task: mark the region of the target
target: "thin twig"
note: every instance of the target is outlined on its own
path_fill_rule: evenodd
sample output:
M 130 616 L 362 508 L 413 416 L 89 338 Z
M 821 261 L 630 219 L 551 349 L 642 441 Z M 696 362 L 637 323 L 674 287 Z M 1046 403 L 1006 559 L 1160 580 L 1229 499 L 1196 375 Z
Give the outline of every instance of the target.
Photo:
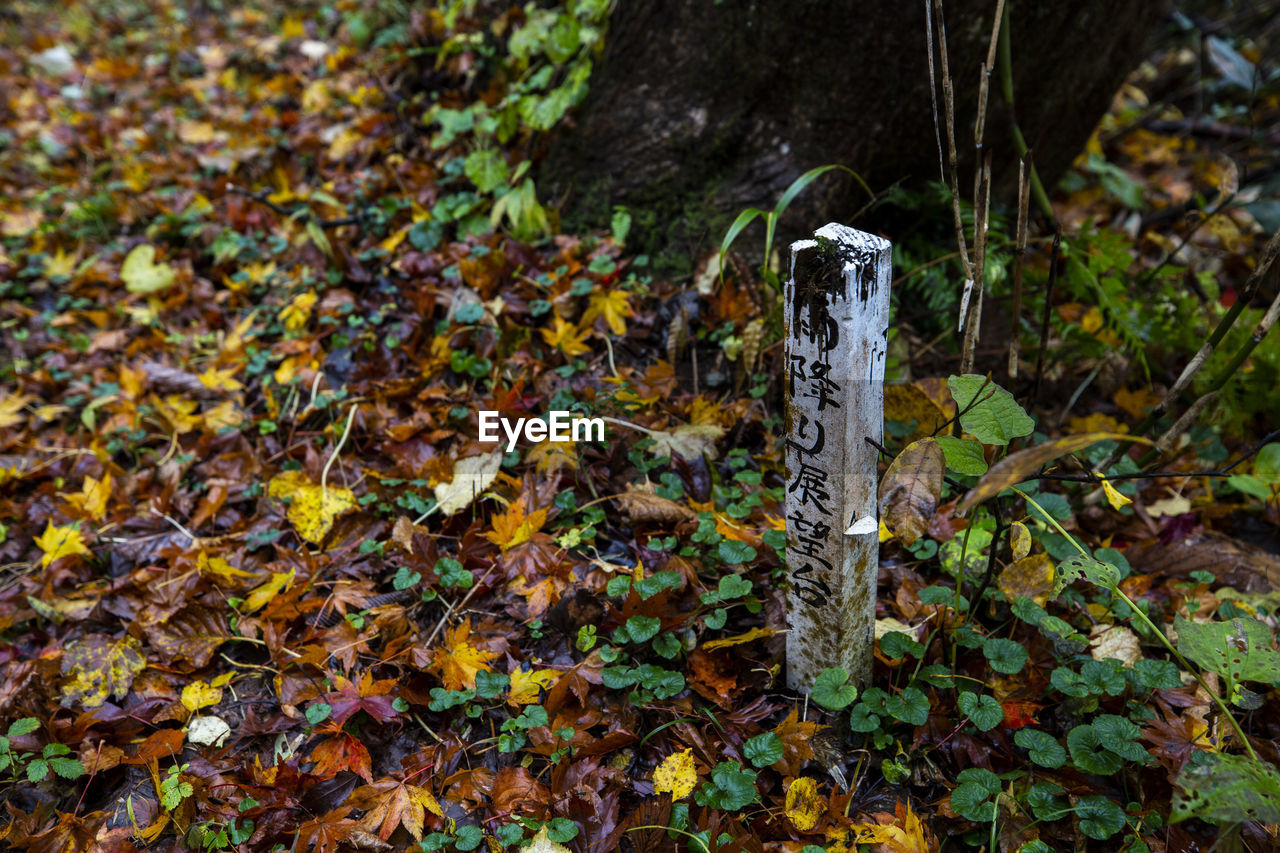
M 1041 386 L 1044 358 L 1048 343 L 1049 323 L 1053 294 L 1056 283 L 1059 253 L 1061 246 L 1061 229 L 1057 228 L 1055 232 L 1050 255 L 1050 269 L 1044 304 L 1041 317 L 1040 338 L 1036 361 L 1034 379 L 1028 408 L 1034 409 L 1037 403 Z
M 1011 329 L 1007 373 L 1010 381 L 1016 381 L 1018 374 L 1018 366 L 1023 285 L 1023 270 L 1027 244 L 1029 196 L 1029 185 L 1027 181 L 1027 169 L 1031 155 L 1029 154 L 1019 160 L 1018 214 L 1016 238 L 1015 264 L 1013 282 L 1013 305 L 1011 311 Z

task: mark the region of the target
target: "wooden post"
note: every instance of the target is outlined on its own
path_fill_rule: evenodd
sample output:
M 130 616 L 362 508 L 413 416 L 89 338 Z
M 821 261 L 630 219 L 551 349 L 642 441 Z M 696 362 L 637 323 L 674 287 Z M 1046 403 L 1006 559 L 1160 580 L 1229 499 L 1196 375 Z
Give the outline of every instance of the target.
M 877 452 L 865 439 L 883 440 L 883 382 L 887 343 L 892 244 L 883 239 L 832 222 L 815 232 L 815 238 L 792 243 L 791 274 L 785 289 L 786 443 L 787 490 L 786 497 L 788 596 L 787 682 L 790 688 L 808 693 L 820 671 L 842 666 L 860 686 L 870 681 L 878 559 Z

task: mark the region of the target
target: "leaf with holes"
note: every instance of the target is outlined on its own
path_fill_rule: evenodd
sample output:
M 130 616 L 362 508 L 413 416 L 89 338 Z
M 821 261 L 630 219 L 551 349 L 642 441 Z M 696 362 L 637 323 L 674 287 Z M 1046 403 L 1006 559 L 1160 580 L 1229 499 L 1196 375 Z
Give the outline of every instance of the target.
M 940 498 L 946 464 L 942 448 L 934 438 L 923 438 L 907 446 L 891 463 L 879 486 L 879 496 L 882 520 L 888 529 L 906 545 L 910 546 L 926 533 Z

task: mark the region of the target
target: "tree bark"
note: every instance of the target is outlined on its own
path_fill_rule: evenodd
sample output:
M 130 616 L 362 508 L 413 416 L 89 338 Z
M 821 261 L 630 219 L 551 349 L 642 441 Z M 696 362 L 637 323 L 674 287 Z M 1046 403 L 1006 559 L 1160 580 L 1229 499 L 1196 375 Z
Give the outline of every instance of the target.
M 901 180 L 914 185 L 942 177 L 930 90 L 924 0 L 863 0 L 857 3 L 828 0 L 622 0 L 614 12 L 601 63 L 591 77 L 590 92 L 570 127 L 552 140 L 538 184 L 563 200 L 571 221 L 605 223 L 614 204 L 631 208 L 641 248 L 689 253 L 718 242 L 731 218 L 748 205 L 770 209 L 794 179 L 813 166 L 837 162 L 856 170 L 877 192 Z M 1013 84 L 1018 119 L 1044 180 L 1054 182 L 1081 149 L 1127 72 L 1136 65 L 1147 34 L 1165 6 L 1163 0 L 1078 0 L 1067 4 L 1010 0 Z M 978 83 L 991 35 L 995 0 L 950 0 L 944 3 L 963 197 L 971 195 Z M 811 230 L 814 223 L 846 220 L 869 200 L 853 180 L 834 171 L 809 188 L 783 223 L 780 238 Z M 1010 116 L 995 73 L 991 79 L 985 141 L 994 152 L 997 191 L 1011 195 L 1018 163 L 1010 139 Z

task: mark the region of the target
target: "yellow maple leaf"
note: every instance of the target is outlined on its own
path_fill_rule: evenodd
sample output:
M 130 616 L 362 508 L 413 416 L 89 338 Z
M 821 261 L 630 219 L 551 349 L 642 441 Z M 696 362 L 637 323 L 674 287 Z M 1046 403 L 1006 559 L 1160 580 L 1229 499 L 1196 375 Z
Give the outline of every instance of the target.
M 656 768 L 653 777 L 653 789 L 655 794 L 669 793 L 674 801 L 682 799 L 691 793 L 697 782 L 697 775 L 692 756 L 692 749 L 688 748 L 682 751 L 670 754 Z
M 556 347 L 568 356 L 575 356 L 585 354 L 591 349 L 583 342 L 590 330 L 585 322 L 583 331 L 578 331 L 575 325 L 555 315 L 553 319 L 554 329 L 541 329 L 541 335 L 546 343 Z
M 483 670 L 492 671 L 487 663 L 498 655 L 494 652 L 476 648 L 469 643 L 471 628 L 469 616 L 452 629 L 447 629 L 444 633 L 444 642 L 434 652 L 430 669 L 437 672 L 445 688 L 451 690 L 474 689 L 476 672 Z
M 508 703 L 522 705 L 532 704 L 538 702 L 540 689 L 549 689 L 561 675 L 559 671 L 551 669 L 523 670 L 518 669 L 510 673 L 510 684 L 508 698 Z
M 301 471 L 287 471 L 273 478 L 268 485 L 268 496 L 290 500 L 288 516 L 302 538 L 314 544 L 321 544 L 336 518 L 356 508 L 357 504 L 353 493 L 350 489 L 334 486 L 323 487 L 312 483 Z
M 1104 479 L 1102 483 L 1103 489 L 1107 500 L 1113 509 L 1119 510 L 1123 507 L 1132 503 L 1132 499 L 1118 491 L 1109 480 Z
M 524 505 L 524 499 L 522 496 L 504 512 L 493 517 L 492 522 L 493 530 L 484 534 L 485 538 L 501 547 L 503 553 L 528 540 L 543 527 L 548 513 L 547 509 L 543 508 L 526 515 Z
M 60 276 L 65 277 L 70 277 L 74 271 L 78 255 L 66 253 L 61 247 L 55 254 L 46 258 L 44 264 L 44 274 L 51 278 Z
M 809 777 L 798 777 L 788 787 L 785 798 L 785 813 L 797 829 L 803 832 L 807 832 L 813 829 L 826 809 L 826 804 L 818 794 L 816 781 Z
M 55 561 L 63 557 L 74 555 L 83 555 L 88 556 L 90 552 L 79 529 L 73 525 L 56 526 L 50 520 L 43 534 L 35 539 L 35 543 L 44 552 L 42 558 L 42 567 L 46 568 Z
M 90 476 L 86 476 L 80 492 L 63 495 L 80 515 L 94 521 L 99 521 L 105 516 L 107 500 L 111 497 L 113 484 L 111 474 L 107 472 L 101 481 Z
M 297 570 L 291 569 L 289 571 L 273 573 L 271 579 L 252 590 L 246 598 L 243 612 L 252 613 L 265 606 L 281 592 L 288 589 L 292 583 Z
M 211 390 L 232 392 L 240 390 L 245 386 L 234 378 L 239 369 L 237 366 L 220 369 L 210 366 L 198 376 L 203 385 Z
M 218 704 L 222 698 L 222 690 L 202 680 L 200 680 L 187 684 L 183 689 L 181 695 L 181 704 L 192 712 Z
M 587 326 L 598 317 L 603 317 L 608 325 L 615 335 L 623 335 L 626 331 L 625 317 L 630 317 L 632 313 L 628 303 L 629 294 L 618 290 L 606 292 L 598 290 L 593 292 L 589 300 L 588 307 L 582 318 L 582 326 Z

